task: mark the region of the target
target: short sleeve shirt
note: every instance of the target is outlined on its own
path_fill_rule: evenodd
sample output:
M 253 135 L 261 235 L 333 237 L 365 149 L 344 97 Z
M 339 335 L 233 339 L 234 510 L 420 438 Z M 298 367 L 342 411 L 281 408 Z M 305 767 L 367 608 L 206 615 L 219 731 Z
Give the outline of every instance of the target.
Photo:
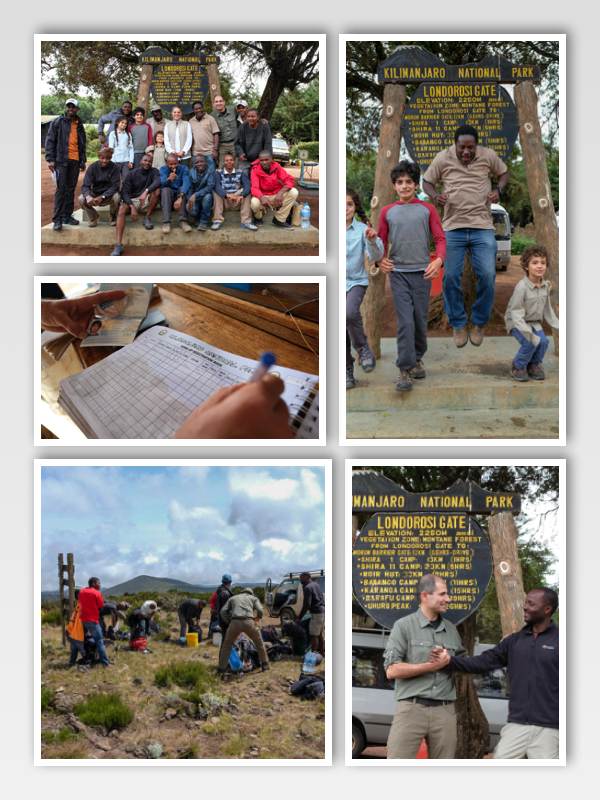
M 212 153 L 215 148 L 213 134 L 220 132 L 219 127 L 215 119 L 210 115 L 205 114 L 201 120 L 194 118 L 189 121 L 192 131 L 193 138 L 192 151 L 192 155 L 208 155 Z
M 491 210 L 491 202 L 486 196 L 491 190 L 490 174 L 498 177 L 507 171 L 506 165 L 492 149 L 477 146 L 475 156 L 472 162 L 465 166 L 458 160 L 455 144 L 437 154 L 425 173 L 424 179 L 434 185 L 441 181 L 442 185 L 441 193 L 449 194 L 449 199 L 444 207 L 442 225 L 445 232 L 461 228 L 493 229 Z

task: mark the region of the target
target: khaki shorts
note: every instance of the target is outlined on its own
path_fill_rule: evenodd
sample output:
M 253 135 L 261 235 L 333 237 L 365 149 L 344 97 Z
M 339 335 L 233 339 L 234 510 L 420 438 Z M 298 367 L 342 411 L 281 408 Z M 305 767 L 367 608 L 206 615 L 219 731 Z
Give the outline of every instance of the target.
M 132 203 L 138 211 L 144 211 L 148 208 L 149 202 L 149 195 L 147 195 L 143 205 L 140 202 L 139 198 L 132 198 Z
M 494 751 L 494 759 L 559 759 L 559 733 L 558 729 L 515 723 L 509 723 L 502 728 L 500 740 Z
M 311 614 L 311 617 L 309 625 L 309 634 L 312 636 L 317 636 L 322 634 L 324 626 L 325 612 L 317 614 Z

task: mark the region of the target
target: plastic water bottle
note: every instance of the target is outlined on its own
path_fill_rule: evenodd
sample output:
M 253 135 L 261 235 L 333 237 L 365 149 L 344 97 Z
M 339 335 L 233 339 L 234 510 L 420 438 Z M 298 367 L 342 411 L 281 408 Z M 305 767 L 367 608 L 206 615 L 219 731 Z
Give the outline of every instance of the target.
M 308 204 L 309 203 L 305 203 L 302 208 L 301 213 L 301 227 L 307 229 L 310 227 L 310 208 Z
M 308 675 L 314 673 L 316 662 L 316 653 L 310 651 L 306 653 L 303 664 L 302 673 Z

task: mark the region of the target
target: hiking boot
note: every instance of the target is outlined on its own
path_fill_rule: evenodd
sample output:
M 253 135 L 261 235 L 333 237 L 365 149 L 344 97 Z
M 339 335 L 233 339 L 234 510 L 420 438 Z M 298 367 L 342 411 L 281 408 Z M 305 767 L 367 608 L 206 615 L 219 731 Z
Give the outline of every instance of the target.
M 55 221 L 53 225 L 53 230 L 55 231 L 62 230 L 62 221 Z
M 120 243 L 116 243 L 112 252 L 110 255 L 113 256 L 120 256 L 123 254 L 124 250 L 124 246 Z
M 412 379 L 421 379 L 427 377 L 424 369 L 423 363 L 421 359 L 419 359 L 414 367 L 409 370 Z
M 254 224 L 259 227 L 264 225 L 264 222 L 261 216 L 261 218 L 256 217 L 253 213 L 253 224 Z
M 109 225 L 112 226 L 116 226 L 116 214 L 109 213 Z
M 192 228 L 191 227 L 188 223 L 187 221 L 181 220 L 180 223 L 180 229 L 184 231 L 185 233 L 190 232 L 191 232 Z
M 455 344 L 457 348 L 461 348 L 465 346 L 468 340 L 467 334 L 466 327 L 462 327 L 464 328 L 458 329 L 453 328 L 453 339 Z
M 261 664 L 262 670 L 262 672 L 270 671 L 271 668 L 269 663 L 267 662 Z
M 528 381 L 529 377 L 527 371 L 524 369 L 517 369 L 513 361 L 511 365 L 511 373 L 515 380 L 522 382 Z
M 545 380 L 545 374 L 541 362 L 531 362 L 527 367 L 527 372 L 530 377 L 535 380 Z
M 353 365 L 351 365 L 346 367 L 346 389 L 354 388 L 356 384 L 353 371 Z
M 480 326 L 474 324 L 470 331 L 469 336 L 471 343 L 475 346 L 479 346 L 482 344 L 485 334 L 484 327 Z
M 208 228 L 208 223 L 206 222 L 200 221 L 197 225 L 196 227 L 198 231 L 202 231 L 203 232 L 207 230 Z
M 63 224 L 67 224 L 77 226 L 75 225 L 79 225 L 79 221 L 74 218 L 73 216 L 71 216 L 63 218 Z
M 276 217 L 272 220 L 273 225 L 285 229 L 289 229 L 289 230 L 293 229 L 293 226 L 285 221 L 283 222 L 279 221 Z
M 89 227 L 93 228 L 97 226 L 98 220 L 98 215 L 96 215 L 96 217 L 92 220 L 88 222 L 88 227 Z
M 365 372 L 371 372 L 375 369 L 376 365 L 376 361 L 370 349 L 367 344 L 357 348 L 359 363 Z
M 171 230 L 171 223 L 169 222 L 167 223 L 163 223 L 162 228 L 162 233 L 165 234 L 170 234 Z
M 398 378 L 396 384 L 396 391 L 402 392 L 403 391 L 408 391 L 412 390 L 412 381 L 411 376 L 409 371 L 400 368 Z
M 149 216 L 145 216 L 143 222 L 144 228 L 147 230 L 151 230 L 155 227 L 154 226 Z M 112 221 L 111 224 L 113 224 Z M 164 227 L 163 230 L 164 232 Z

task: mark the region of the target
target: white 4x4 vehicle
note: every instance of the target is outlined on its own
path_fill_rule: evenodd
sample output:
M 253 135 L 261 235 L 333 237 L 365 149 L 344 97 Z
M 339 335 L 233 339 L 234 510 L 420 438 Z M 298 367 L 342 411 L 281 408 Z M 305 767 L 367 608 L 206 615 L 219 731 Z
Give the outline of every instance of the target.
M 508 213 L 500 204 L 492 204 L 491 209 L 495 236 L 498 246 L 496 257 L 496 270 L 506 271 L 510 261 L 511 253 L 511 238 L 514 231 L 514 226 L 511 226 Z
M 274 617 L 279 617 L 282 623 L 295 622 L 302 608 L 304 600 L 303 589 L 299 579 L 301 572 L 293 572 L 285 575 L 280 583 L 274 587 L 271 578 L 267 579 L 265 590 L 265 606 L 269 616 Z M 325 596 L 325 574 L 323 569 L 309 572 L 312 581 L 318 584 Z

